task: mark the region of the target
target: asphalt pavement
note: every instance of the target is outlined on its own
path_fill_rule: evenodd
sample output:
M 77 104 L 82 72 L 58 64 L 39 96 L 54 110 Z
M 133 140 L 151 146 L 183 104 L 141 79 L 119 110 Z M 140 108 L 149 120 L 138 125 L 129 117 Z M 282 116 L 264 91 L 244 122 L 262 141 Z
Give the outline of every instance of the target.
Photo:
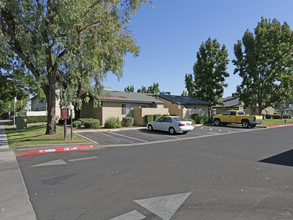
M 21 174 L 19 168 L 14 151 L 10 149 L 8 143 L 3 123 L 0 121 L 0 187 L 0 220 L 32 220 L 36 219 L 36 216 L 28 196 L 26 188 Z
M 271 129 L 253 129 L 248 132 L 233 132 L 222 135 L 212 134 L 199 138 L 181 139 L 184 135 L 178 135 L 174 141 L 159 143 L 142 142 L 141 145 L 86 151 L 75 151 L 58 153 L 31 155 L 17 158 L 34 208 L 38 219 L 54 219 L 119 220 L 162 219 L 167 220 L 178 219 L 182 220 L 207 219 L 250 219 L 254 220 L 271 219 L 283 219 L 288 220 L 293 218 L 293 210 L 292 159 L 293 155 L 292 144 L 292 137 L 293 127 Z M 134 138 L 149 141 L 142 134 L 135 133 Z

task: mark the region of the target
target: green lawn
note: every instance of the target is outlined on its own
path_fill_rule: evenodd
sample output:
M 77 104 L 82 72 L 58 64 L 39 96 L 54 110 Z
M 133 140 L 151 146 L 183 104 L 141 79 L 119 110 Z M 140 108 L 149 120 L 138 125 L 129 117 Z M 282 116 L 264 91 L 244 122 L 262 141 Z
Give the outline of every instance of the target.
M 38 123 L 31 123 L 33 124 L 28 124 L 28 125 L 27 129 L 21 129 L 17 130 L 13 125 L 5 125 L 5 129 L 7 136 L 8 141 L 11 148 L 27 145 L 31 145 L 52 144 L 61 144 L 74 143 L 89 142 L 89 141 L 75 134 L 73 135 L 73 139 L 71 142 L 70 138 L 70 134 L 67 134 L 67 139 L 69 140 L 64 141 L 64 131 L 62 127 L 57 126 L 57 133 L 53 135 L 45 135 L 46 128 L 46 124 Z
M 283 125 L 285 124 L 284 120 L 286 119 L 266 119 L 262 121 L 264 122 L 259 126 L 268 126 L 279 125 Z M 287 124 L 293 124 L 293 119 L 287 119 Z

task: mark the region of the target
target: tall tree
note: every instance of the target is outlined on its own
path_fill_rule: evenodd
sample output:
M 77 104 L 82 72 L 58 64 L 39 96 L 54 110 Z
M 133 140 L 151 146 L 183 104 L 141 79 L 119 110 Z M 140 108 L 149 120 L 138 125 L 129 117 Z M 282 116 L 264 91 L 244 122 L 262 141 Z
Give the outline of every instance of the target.
M 147 93 L 147 91 L 146 87 L 142 86 L 142 88 L 137 90 L 137 93 Z
M 159 84 L 160 83 L 153 83 L 153 85 L 148 87 L 147 93 L 155 94 L 159 94 L 160 93 Z
M 242 83 L 236 88 L 240 96 L 240 100 L 244 102 L 245 106 L 257 106 L 259 110 L 258 114 L 261 115 L 263 109 L 267 107 L 273 107 L 276 103 L 281 104 L 286 102 L 286 100 L 292 97 L 293 73 L 293 33 L 286 22 L 282 25 L 276 19 L 270 20 L 262 18 L 258 24 L 253 33 L 248 30 L 244 33 L 243 39 L 238 41 L 234 46 L 235 59 L 232 63 L 236 66 L 234 74 L 238 73 L 242 79 Z
M 129 86 L 125 88 L 124 91 L 127 92 L 134 92 L 135 88 L 134 90 L 134 86 Z
M 224 87 L 228 86 L 225 82 L 225 78 L 229 76 L 229 73 L 225 70 L 227 70 L 228 58 L 228 53 L 225 45 L 221 46 L 216 39 L 212 40 L 213 39 L 209 38 L 205 43 L 202 43 L 197 54 L 197 60 L 194 65 L 193 70 L 193 76 L 190 74 L 186 74 L 185 79 L 186 87 L 188 91 L 188 95 L 198 98 L 211 103 L 214 105 L 222 103 L 221 99 L 224 91 Z
M 80 107 L 82 102 L 81 97 L 84 91 L 88 92 L 85 88 L 87 83 L 91 84 L 95 80 L 99 86 L 101 80 L 105 78 L 109 70 L 118 76 L 122 76 L 122 70 L 124 63 L 124 58 L 127 53 L 132 53 L 137 55 L 139 51 L 135 41 L 127 27 L 131 15 L 137 11 L 142 3 L 148 2 L 148 0 L 125 0 L 115 1 L 105 0 L 101 1 L 93 0 L 50 0 L 46 1 L 42 0 L 24 0 L 20 1 L 16 0 L 0 0 L 0 34 L 1 60 L 7 61 L 9 59 L 20 64 L 17 66 L 25 67 L 35 78 L 39 83 L 46 97 L 48 116 L 46 134 L 52 134 L 56 133 L 56 121 L 55 112 L 56 88 L 59 86 L 68 92 L 63 94 L 71 94 L 72 98 L 69 95 L 68 101 L 73 101 Z M 7 54 L 12 55 L 11 57 L 3 56 Z M 66 79 L 70 79 L 70 84 Z

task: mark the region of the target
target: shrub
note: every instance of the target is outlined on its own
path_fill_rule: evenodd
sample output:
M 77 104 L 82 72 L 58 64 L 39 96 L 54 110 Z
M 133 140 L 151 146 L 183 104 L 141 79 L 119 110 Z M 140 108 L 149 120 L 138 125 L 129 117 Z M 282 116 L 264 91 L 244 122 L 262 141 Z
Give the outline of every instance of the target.
M 191 121 L 194 126 L 195 122 L 193 119 L 192 119 L 186 119 L 186 121 Z
M 47 122 L 47 116 L 20 116 L 22 117 L 26 117 L 27 119 L 27 123 L 34 123 L 43 122 Z
M 82 123 L 81 121 L 77 120 L 73 122 L 73 127 L 81 127 Z
M 265 117 L 265 119 L 271 119 L 272 117 L 272 115 L 268 114 L 266 114 Z
M 132 117 L 125 117 L 123 118 L 122 119 L 122 125 L 125 127 L 129 127 L 133 125 L 134 123 L 134 118 Z
M 84 123 L 85 128 L 89 128 L 96 129 L 100 127 L 100 121 L 97 119 L 91 119 L 89 120 L 85 120 Z
M 272 119 L 281 119 L 281 115 L 279 114 L 274 114 L 273 116 L 272 114 Z
M 119 128 L 121 127 L 121 123 L 119 119 L 120 118 L 116 118 L 112 117 L 113 118 L 108 118 L 106 121 L 104 126 L 106 127 L 104 128 Z
M 291 119 L 292 117 L 292 115 L 288 114 L 284 114 L 283 117 L 285 119 Z
M 156 114 L 154 115 L 153 116 L 153 120 L 155 121 L 163 116 L 160 114 Z
M 145 115 L 145 120 L 146 124 L 150 122 L 154 121 L 154 119 L 153 115 Z

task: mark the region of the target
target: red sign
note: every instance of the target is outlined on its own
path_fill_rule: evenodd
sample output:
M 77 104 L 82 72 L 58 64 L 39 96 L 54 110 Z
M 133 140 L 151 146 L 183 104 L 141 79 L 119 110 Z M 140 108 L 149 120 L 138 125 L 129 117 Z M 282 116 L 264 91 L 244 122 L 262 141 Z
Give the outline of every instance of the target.
M 69 117 L 69 108 L 61 108 L 61 115 L 60 119 L 68 119 Z

